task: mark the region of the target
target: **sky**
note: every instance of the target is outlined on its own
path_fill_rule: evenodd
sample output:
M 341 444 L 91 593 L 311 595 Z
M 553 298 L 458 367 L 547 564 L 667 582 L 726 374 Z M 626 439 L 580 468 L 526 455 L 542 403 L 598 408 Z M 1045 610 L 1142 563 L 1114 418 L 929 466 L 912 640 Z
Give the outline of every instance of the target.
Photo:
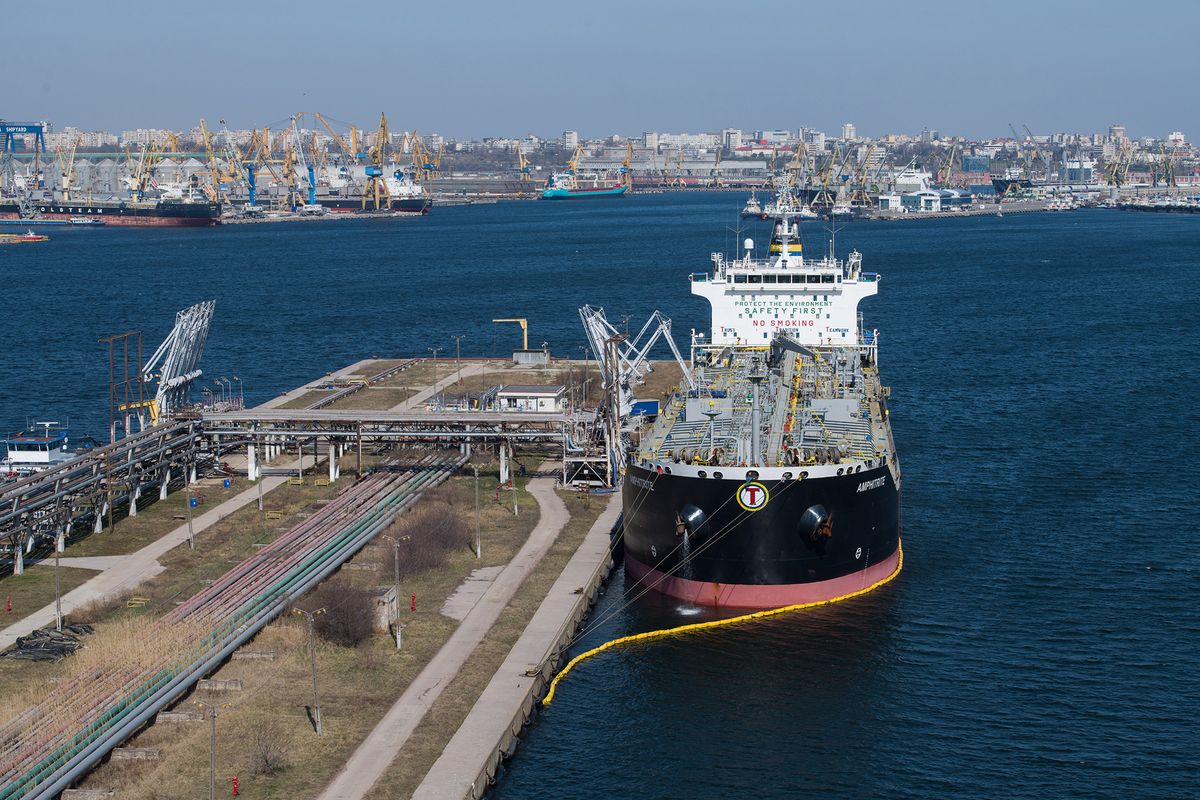
M 1102 132 L 1117 121 L 1133 136 L 1164 136 L 1175 129 L 1200 138 L 1200 107 L 1194 96 L 1200 73 L 1200 0 L 1135 4 L 1110 0 L 1008 0 L 1002 3 L 875 0 L 763 2 L 648 0 L 580 3 L 458 0 L 325 2 L 257 0 L 168 3 L 132 2 L 5 3 L 0 51 L 0 117 L 12 120 L 44 119 L 85 129 L 192 128 L 201 117 L 237 128 L 280 124 L 296 112 L 312 112 L 371 128 L 385 111 L 392 128 L 462 138 L 559 134 L 568 129 L 589 137 L 621 134 L 811 127 L 834 133 L 851 121 L 860 135 L 915 134 L 927 128 L 974 138 L 1007 135 L 1009 123 L 1038 132 Z

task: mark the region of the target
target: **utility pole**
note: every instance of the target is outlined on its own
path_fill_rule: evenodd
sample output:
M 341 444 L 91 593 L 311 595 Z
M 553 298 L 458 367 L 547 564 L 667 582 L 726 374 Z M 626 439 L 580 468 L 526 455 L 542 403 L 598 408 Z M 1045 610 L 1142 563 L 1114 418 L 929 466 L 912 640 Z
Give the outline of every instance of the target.
M 209 760 L 210 774 L 210 800 L 216 800 L 216 724 L 218 712 L 218 707 L 214 704 L 208 704 L 198 701 L 193 701 L 194 704 L 206 712 L 210 723 L 210 756 Z
M 400 547 L 400 542 L 408 540 L 412 537 L 395 537 L 382 533 L 383 538 L 389 539 L 393 543 L 394 553 L 394 584 L 395 600 L 393 620 L 395 628 L 396 647 L 398 651 L 401 647 L 400 606 L 400 573 L 399 569 Z
M 479 474 L 477 466 L 473 466 L 475 489 L 475 549 L 477 559 L 481 557 L 480 520 Z
M 185 503 L 188 529 L 189 545 L 190 549 L 194 550 L 195 546 L 192 505 L 192 489 L 190 479 L 190 466 L 186 457 L 183 466 L 183 477 L 185 485 Z
M 451 336 L 455 340 L 456 346 L 456 371 L 458 375 L 458 384 L 461 386 L 463 382 L 461 371 L 461 362 L 460 355 L 461 351 L 460 346 L 461 339 L 465 337 L 463 335 Z
M 305 616 L 309 624 L 309 631 L 308 644 L 310 659 L 313 690 L 313 697 L 314 717 L 316 732 L 319 737 L 323 735 L 323 731 L 315 655 L 315 618 L 326 612 L 324 607 L 311 612 L 294 607 L 294 613 Z

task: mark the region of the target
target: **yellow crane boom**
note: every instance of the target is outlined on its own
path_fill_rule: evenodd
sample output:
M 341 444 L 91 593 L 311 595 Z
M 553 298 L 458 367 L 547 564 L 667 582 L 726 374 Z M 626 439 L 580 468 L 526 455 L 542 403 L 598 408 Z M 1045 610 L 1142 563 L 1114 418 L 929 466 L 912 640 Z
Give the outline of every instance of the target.
M 492 319 L 493 323 L 516 323 L 521 327 L 523 339 L 523 350 L 528 350 L 528 327 L 527 318 L 504 318 L 500 319 Z

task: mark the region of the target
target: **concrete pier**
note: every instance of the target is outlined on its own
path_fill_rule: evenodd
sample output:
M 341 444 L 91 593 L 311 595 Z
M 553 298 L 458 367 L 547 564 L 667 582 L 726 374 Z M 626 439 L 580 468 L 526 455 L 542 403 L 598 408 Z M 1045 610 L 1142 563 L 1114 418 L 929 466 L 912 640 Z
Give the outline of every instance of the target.
M 505 753 L 510 753 L 532 711 L 559 665 L 560 649 L 566 646 L 586 615 L 596 593 L 612 568 L 610 533 L 621 513 L 621 495 L 615 493 L 541 604 L 533 618 L 413 796 L 414 800 L 452 800 L 482 797 L 496 773 Z

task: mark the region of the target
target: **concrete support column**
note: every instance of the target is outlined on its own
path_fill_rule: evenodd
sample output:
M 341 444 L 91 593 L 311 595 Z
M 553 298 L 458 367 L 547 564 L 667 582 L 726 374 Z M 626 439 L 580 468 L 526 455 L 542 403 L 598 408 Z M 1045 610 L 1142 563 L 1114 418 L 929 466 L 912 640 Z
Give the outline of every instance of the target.
M 19 546 L 14 549 L 14 557 L 13 576 L 24 575 L 24 548 Z
M 168 495 L 168 489 L 171 478 L 171 471 L 169 467 L 164 467 L 159 492 L 160 495 L 159 500 L 165 500 Z
M 57 535 L 55 541 L 55 548 L 58 553 L 61 553 L 65 551 L 65 531 L 60 531 Z
M 131 490 L 129 494 L 129 501 L 128 516 L 132 518 L 137 516 L 137 502 L 140 497 L 141 490 L 139 485 L 135 485 Z
M 337 445 L 331 440 L 328 446 L 328 462 L 329 478 L 331 482 L 336 480 L 339 476 L 339 469 L 337 449 Z
M 249 480 L 253 481 L 257 480 L 257 472 L 256 449 L 255 444 L 251 443 L 247 445 L 247 475 Z
M 188 466 L 187 482 L 189 485 L 197 483 L 197 471 L 194 463 Z
M 502 442 L 499 446 L 499 480 L 502 485 L 508 482 L 510 478 L 509 471 L 509 456 L 507 444 Z
M 104 502 L 100 506 L 96 514 L 94 524 L 94 533 L 99 534 L 103 529 L 103 523 L 104 517 L 108 510 L 108 503 Z

